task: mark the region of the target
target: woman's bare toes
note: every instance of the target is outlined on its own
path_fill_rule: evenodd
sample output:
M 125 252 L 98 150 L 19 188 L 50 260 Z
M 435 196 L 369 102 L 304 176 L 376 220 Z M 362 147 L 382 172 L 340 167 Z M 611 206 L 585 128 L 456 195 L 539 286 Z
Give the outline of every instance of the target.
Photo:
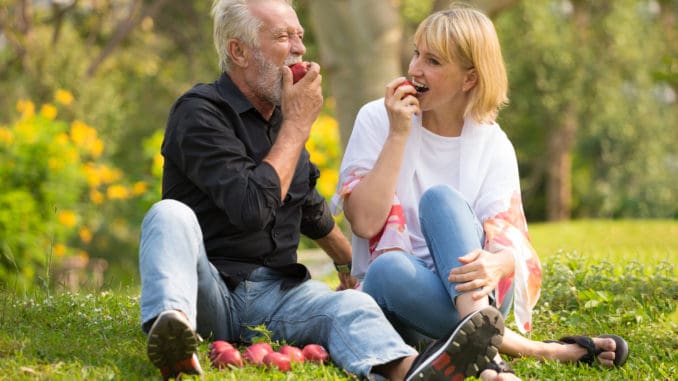
M 614 340 L 609 338 L 593 338 L 595 346 L 599 349 L 603 349 L 603 352 L 598 355 L 597 358 L 600 364 L 606 367 L 614 367 L 614 362 L 615 356 L 616 344 Z

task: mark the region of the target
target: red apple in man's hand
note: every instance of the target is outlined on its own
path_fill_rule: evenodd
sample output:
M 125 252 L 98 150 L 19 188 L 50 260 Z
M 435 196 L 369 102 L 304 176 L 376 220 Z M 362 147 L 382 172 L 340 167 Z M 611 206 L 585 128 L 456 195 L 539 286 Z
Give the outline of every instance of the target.
M 285 373 L 291 369 L 291 362 L 289 356 L 282 353 L 276 352 L 270 352 L 263 358 L 263 362 L 266 366 L 271 367 L 276 367 Z
M 279 352 L 288 356 L 289 357 L 291 362 L 303 362 L 304 360 L 305 359 L 301 349 L 297 347 L 288 345 L 284 345 L 282 346 L 281 346 L 278 352 Z
M 213 366 L 220 369 L 226 368 L 229 366 L 242 367 L 244 366 L 243 359 L 240 352 L 235 348 L 231 348 L 217 353 L 212 360 Z
M 261 342 L 250 345 L 244 352 L 243 357 L 249 362 L 256 365 L 261 365 L 265 356 L 273 351 L 271 345 L 265 342 Z
M 325 348 L 320 345 L 316 344 L 308 344 L 303 348 L 302 352 L 306 360 L 311 361 L 320 362 L 324 362 L 329 360 L 329 355 Z
M 293 83 L 297 83 L 300 79 L 304 77 L 308 70 L 310 63 L 308 62 L 299 62 L 289 66 L 292 71 L 293 75 Z

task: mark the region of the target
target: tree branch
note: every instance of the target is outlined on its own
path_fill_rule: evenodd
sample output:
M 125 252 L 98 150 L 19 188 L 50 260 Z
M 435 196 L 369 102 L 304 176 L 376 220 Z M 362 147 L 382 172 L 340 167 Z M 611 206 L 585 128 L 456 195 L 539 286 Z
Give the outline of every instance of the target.
M 130 9 L 128 17 L 119 24 L 113 36 L 101 52 L 92 62 L 86 72 L 86 76 L 89 78 L 93 76 L 101 65 L 133 30 L 139 23 L 147 17 L 154 17 L 167 0 L 156 0 L 143 12 L 140 13 L 136 11 L 141 7 L 142 0 L 138 0 L 130 4 Z

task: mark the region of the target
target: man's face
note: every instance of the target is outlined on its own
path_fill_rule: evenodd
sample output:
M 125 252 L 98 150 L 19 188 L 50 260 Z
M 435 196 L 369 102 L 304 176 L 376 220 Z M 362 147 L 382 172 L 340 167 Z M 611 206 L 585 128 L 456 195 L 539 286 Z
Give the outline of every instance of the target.
M 254 80 L 252 86 L 261 97 L 275 104 L 280 104 L 282 81 L 282 66 L 291 64 L 300 61 L 306 50 L 302 40 L 304 31 L 300 24 L 295 11 L 288 4 L 278 1 L 265 1 L 250 5 L 250 9 L 253 15 L 262 21 L 258 36 L 259 47 L 253 49 L 254 69 Z

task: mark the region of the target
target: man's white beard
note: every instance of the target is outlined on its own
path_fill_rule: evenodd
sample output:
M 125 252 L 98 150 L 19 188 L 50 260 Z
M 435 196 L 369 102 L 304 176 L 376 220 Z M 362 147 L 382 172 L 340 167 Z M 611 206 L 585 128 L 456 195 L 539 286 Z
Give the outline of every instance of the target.
M 268 60 L 259 49 L 256 49 L 254 53 L 255 64 L 259 74 L 253 86 L 259 96 L 272 103 L 272 104 L 281 105 L 282 88 L 282 69 L 277 66 Z

